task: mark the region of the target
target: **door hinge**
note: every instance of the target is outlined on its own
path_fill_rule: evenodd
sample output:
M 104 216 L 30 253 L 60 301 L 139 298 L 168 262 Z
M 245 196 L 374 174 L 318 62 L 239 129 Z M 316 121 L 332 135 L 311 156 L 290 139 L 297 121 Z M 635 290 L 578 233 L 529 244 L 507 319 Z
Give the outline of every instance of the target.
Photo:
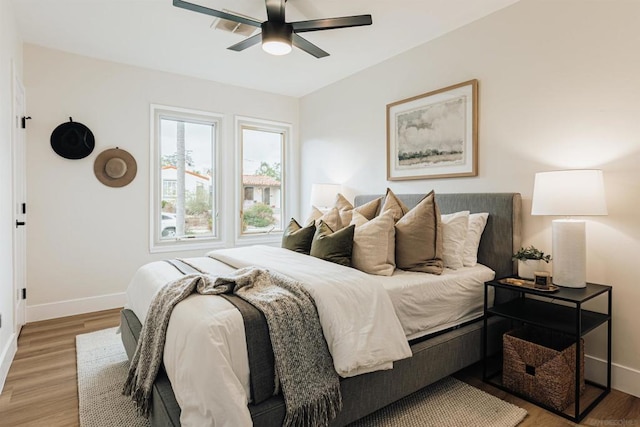
M 26 127 L 26 120 L 28 120 L 33 119 L 29 116 L 23 116 L 21 120 L 21 125 L 22 129 L 25 129 Z
M 22 299 L 25 300 L 26 300 L 27 296 L 27 292 L 26 288 L 22 288 Z

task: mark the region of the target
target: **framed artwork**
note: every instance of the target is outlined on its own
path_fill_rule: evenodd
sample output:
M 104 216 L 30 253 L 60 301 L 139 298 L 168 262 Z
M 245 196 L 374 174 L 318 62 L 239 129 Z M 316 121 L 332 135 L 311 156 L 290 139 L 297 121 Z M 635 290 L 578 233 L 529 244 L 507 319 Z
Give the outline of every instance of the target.
M 399 101 L 387 105 L 387 181 L 441 178 L 477 176 L 478 124 L 478 80 L 472 80 Z

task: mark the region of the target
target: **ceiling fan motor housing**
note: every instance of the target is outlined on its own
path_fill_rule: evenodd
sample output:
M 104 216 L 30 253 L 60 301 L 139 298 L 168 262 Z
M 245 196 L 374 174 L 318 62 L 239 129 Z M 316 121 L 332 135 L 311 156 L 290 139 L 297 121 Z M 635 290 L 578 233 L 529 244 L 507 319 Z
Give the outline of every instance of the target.
M 272 41 L 278 41 L 286 43 L 291 45 L 292 41 L 293 28 L 291 24 L 278 22 L 266 21 L 261 24 L 262 32 L 262 38 L 263 42 Z

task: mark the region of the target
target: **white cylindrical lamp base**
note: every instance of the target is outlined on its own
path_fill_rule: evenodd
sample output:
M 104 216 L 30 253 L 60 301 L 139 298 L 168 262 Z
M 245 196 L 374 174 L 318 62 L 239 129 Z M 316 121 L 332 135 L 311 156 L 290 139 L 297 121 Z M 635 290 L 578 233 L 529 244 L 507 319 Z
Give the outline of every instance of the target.
M 563 220 L 552 220 L 552 229 L 553 283 L 559 286 L 574 288 L 582 288 L 586 287 L 586 249 L 585 222 L 580 220 L 563 219 Z

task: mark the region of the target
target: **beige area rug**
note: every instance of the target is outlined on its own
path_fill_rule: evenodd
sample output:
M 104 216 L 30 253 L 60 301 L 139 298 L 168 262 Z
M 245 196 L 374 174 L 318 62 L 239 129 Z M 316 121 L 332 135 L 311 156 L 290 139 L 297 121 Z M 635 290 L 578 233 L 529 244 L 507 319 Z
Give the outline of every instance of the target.
M 137 416 L 133 401 L 122 394 L 122 389 L 128 370 L 128 359 L 120 335 L 116 333 L 117 328 L 112 328 L 76 336 L 77 370 L 79 402 L 80 427 L 150 427 L 150 422 L 143 417 Z
M 513 427 L 519 424 L 527 414 L 525 410 L 495 397 L 456 379 L 448 377 L 394 404 L 388 406 L 349 426 L 352 427 L 426 427 L 433 426 L 468 427 Z M 87 334 L 80 335 L 76 337 L 80 423 L 81 427 L 109 427 L 113 426 L 144 427 L 151 425 L 147 420 L 136 415 L 135 408 L 131 400 L 121 394 L 122 386 L 126 377 L 128 368 L 128 360 L 116 328 L 112 328 Z

